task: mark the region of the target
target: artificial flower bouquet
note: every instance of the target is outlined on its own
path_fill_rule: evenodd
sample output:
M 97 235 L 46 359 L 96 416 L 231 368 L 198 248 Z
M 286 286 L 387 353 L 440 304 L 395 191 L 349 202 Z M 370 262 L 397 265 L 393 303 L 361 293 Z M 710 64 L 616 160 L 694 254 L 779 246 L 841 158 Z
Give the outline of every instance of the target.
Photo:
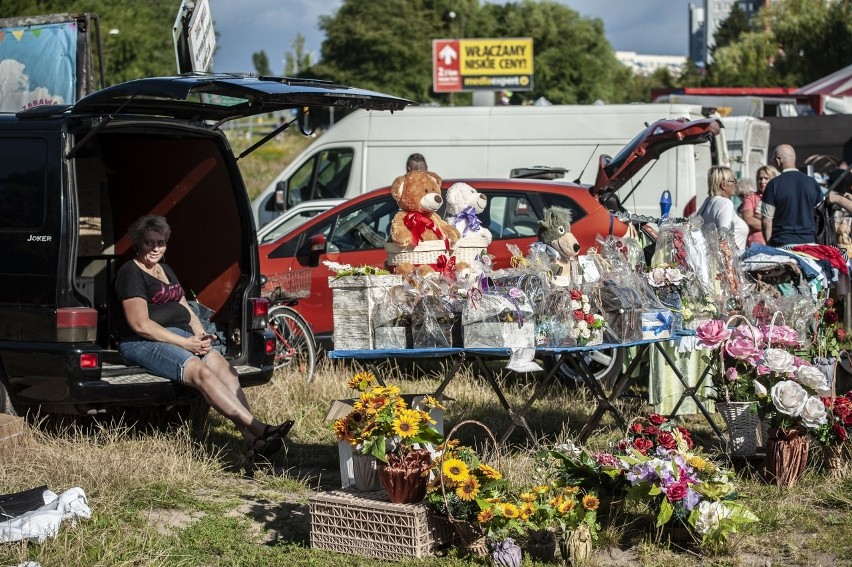
M 547 294 L 539 307 L 536 317 L 536 345 L 554 347 L 577 346 L 600 344 L 603 340 L 603 330 L 606 324 L 604 317 L 594 312 L 589 295 L 579 288 L 563 288 L 555 287 Z
M 431 411 L 444 409 L 438 401 L 430 396 L 425 397 L 419 407 L 410 407 L 401 394 L 399 387 L 392 385 L 380 386 L 372 372 L 357 372 L 347 385 L 361 394 L 350 412 L 333 423 L 333 429 L 338 441 L 347 441 L 360 453 L 373 456 L 384 463 L 401 462 L 406 456 L 426 444 L 436 445 L 443 442 L 443 437 L 434 427 L 436 422 L 430 415 Z
M 815 439 L 823 446 L 839 446 L 846 442 L 852 430 L 852 391 L 835 397 L 823 397 L 822 401 L 825 406 L 827 418 L 825 423 L 815 429 L 812 433 Z
M 645 418 L 633 421 L 628 436 L 616 445 L 616 456 L 620 461 L 625 479 L 629 485 L 627 497 L 640 501 L 649 502 L 656 513 L 656 527 L 660 529 L 668 525 L 682 525 L 703 545 L 723 543 L 742 525 L 758 521 L 758 517 L 737 501 L 737 491 L 733 482 L 735 474 L 707 459 L 695 450 L 688 430 L 663 416 L 652 414 Z

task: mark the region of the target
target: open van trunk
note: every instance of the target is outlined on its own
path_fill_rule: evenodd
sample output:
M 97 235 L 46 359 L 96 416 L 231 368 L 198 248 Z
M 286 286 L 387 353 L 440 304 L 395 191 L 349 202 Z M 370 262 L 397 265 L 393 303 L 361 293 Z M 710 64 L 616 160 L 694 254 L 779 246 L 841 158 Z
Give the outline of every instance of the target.
M 78 191 L 76 195 L 79 221 L 75 294 L 82 305 L 97 308 L 99 318 L 97 342 L 105 351 L 104 362 L 120 363 L 116 349 L 116 323 L 122 316 L 120 304 L 114 293 L 114 278 L 118 268 L 134 256 L 133 246 L 127 235 L 128 226 L 145 213 L 166 216 L 173 232 L 164 261 L 174 268 L 189 300 L 195 298 L 214 312 L 211 319 L 227 338 L 227 357 L 239 364 L 245 325 L 241 307 L 250 295 L 258 296 L 258 284 L 250 276 L 257 271 L 251 262 L 256 255 L 253 239 L 251 214 L 243 197 L 244 189 L 239 172 L 230 170 L 224 152 L 231 152 L 222 138 L 200 128 L 196 131 L 176 130 L 166 122 L 155 124 L 147 122 L 143 128 L 127 124 L 101 130 L 87 141 L 76 153 L 70 174 L 76 175 Z M 82 130 L 75 133 L 78 141 L 87 133 Z

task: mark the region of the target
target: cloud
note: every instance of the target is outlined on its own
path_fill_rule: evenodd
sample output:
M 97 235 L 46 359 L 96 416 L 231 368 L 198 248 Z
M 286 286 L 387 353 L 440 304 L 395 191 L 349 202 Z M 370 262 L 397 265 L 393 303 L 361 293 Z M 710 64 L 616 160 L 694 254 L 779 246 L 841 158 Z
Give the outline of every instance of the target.
M 0 101 L 2 105 L 0 111 L 7 112 L 15 112 L 35 106 L 64 103 L 63 97 L 58 95 L 52 95 L 46 87 L 37 87 L 31 91 L 29 77 L 24 71 L 25 65 L 19 61 L 12 59 L 0 60 Z

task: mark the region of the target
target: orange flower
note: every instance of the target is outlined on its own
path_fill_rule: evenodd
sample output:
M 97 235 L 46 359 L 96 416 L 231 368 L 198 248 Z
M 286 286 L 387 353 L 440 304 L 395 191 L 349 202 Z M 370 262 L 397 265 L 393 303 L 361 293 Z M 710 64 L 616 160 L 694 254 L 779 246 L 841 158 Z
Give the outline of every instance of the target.
M 483 524 L 487 523 L 493 519 L 494 515 L 493 511 L 490 509 L 480 511 L 477 517 L 477 521 Z
M 595 495 L 591 494 L 586 494 L 582 499 L 582 503 L 583 507 L 590 511 L 597 510 L 599 505 L 599 499 Z

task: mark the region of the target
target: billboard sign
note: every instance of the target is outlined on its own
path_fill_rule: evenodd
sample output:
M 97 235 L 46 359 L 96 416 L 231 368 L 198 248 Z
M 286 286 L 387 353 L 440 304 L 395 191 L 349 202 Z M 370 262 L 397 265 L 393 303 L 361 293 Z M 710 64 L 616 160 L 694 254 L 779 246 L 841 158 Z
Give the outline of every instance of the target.
M 176 52 L 178 73 L 194 72 L 210 72 L 216 44 L 214 28 L 208 0 L 183 0 L 173 27 L 173 36 Z
M 433 40 L 433 91 L 438 92 L 451 92 L 484 90 L 495 91 L 499 90 L 530 91 L 533 86 L 533 45 L 532 38 L 510 38 L 508 39 L 443 39 Z

